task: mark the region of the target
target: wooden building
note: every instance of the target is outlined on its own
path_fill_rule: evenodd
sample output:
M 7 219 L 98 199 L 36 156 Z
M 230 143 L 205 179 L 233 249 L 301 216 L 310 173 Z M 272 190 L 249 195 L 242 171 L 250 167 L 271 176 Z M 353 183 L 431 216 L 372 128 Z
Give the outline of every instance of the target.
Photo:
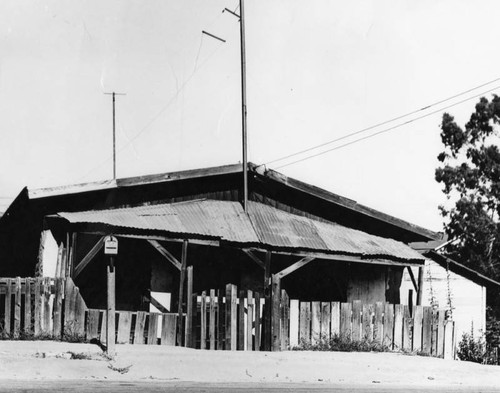
M 463 265 L 432 250 L 424 251 L 425 263 L 423 277 L 422 305 L 449 310 L 449 317 L 455 321 L 455 334 L 459 341 L 464 333 L 473 334 L 475 338 L 483 337 L 486 330 L 486 302 L 488 289 L 496 291 L 500 290 L 500 283 L 493 280 Z M 416 293 L 409 272 L 405 271 L 401 286 L 401 300 L 403 304 L 416 303 Z M 411 268 L 415 275 L 419 273 L 415 268 Z
M 102 252 L 103 236 L 111 234 L 119 238 L 119 254 L 116 264 L 116 309 L 131 311 L 157 309 L 161 311 L 177 310 L 182 302 L 185 268 L 190 265 L 194 268 L 193 290 L 198 293 L 209 288 L 223 288 L 229 283 L 235 284 L 241 289 L 259 292 L 269 299 L 271 276 L 293 298 L 308 301 L 348 302 L 358 300 L 367 303 L 383 302 L 400 303 L 400 286 L 405 268 L 422 266 L 424 258 L 406 244 L 439 239 L 440 235 L 356 203 L 357 202 L 249 163 L 249 200 L 247 213 L 242 208 L 242 169 L 240 164 L 38 190 L 24 189 L 0 219 L 0 276 L 6 277 L 43 275 L 72 277 L 89 308 L 105 308 L 106 260 Z

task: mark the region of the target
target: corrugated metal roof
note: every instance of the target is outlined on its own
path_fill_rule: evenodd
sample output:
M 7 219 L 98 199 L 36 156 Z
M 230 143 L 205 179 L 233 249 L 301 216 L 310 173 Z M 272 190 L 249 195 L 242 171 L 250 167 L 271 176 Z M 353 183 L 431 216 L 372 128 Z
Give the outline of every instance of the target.
M 328 223 L 307 218 L 282 211 L 269 206 L 254 202 L 249 202 L 249 214 L 259 238 L 263 243 L 277 247 L 294 248 L 300 248 L 330 252 L 340 254 L 384 258 L 395 258 L 403 260 L 422 260 L 423 258 L 420 254 L 403 243 L 394 240 L 371 235 L 361 231 L 349 228 L 333 223 Z
M 116 227 L 163 231 L 171 233 L 192 235 L 219 239 L 229 241 L 245 243 L 259 243 L 258 239 L 247 216 L 239 203 L 213 200 L 198 200 L 177 203 L 149 205 L 136 207 L 67 213 L 58 213 L 58 216 L 63 217 L 71 223 L 89 223 L 104 224 Z
M 57 214 L 71 223 L 92 223 L 109 225 L 114 227 L 133 228 L 140 230 L 155 230 L 179 234 L 208 237 L 236 243 L 246 243 L 261 244 L 275 248 L 291 250 L 305 250 L 344 255 L 352 255 L 375 259 L 390 259 L 400 261 L 423 261 L 423 257 L 417 252 L 401 242 L 372 235 L 332 223 L 322 222 L 283 211 L 264 204 L 249 201 L 247 216 L 239 202 L 210 200 L 198 200 L 186 202 L 114 209 Z

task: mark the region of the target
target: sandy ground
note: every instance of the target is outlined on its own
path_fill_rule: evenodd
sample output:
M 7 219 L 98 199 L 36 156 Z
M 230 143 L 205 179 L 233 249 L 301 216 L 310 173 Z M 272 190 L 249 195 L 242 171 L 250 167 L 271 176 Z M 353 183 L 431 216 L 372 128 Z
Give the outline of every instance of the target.
M 105 359 L 97 346 L 89 344 L 78 344 L 44 341 L 0 341 L 0 380 L 73 380 L 77 379 L 130 381 L 135 380 L 209 382 L 227 383 L 238 382 L 344 384 L 367 385 L 375 384 L 432 387 L 444 386 L 500 388 L 500 366 L 487 366 L 471 363 L 389 353 L 297 352 L 293 351 L 277 353 L 251 352 L 202 351 L 183 348 L 155 346 L 123 345 L 117 347 L 117 354 L 114 360 Z M 90 355 L 90 360 L 69 359 L 69 352 Z

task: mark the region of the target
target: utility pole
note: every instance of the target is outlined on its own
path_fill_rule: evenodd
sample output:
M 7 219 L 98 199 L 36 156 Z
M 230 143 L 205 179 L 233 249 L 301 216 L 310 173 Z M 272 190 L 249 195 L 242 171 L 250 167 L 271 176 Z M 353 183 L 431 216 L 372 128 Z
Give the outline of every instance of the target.
M 247 116 L 246 93 L 246 64 L 245 41 L 245 30 L 244 7 L 244 0 L 239 0 L 240 8 L 240 38 L 241 60 L 241 83 L 242 105 L 242 145 L 243 167 L 243 203 L 245 212 L 247 212 L 248 196 L 248 185 L 247 162 Z
M 103 93 L 107 95 L 112 95 L 112 103 L 113 123 L 113 180 L 117 179 L 116 178 L 116 140 L 115 113 L 115 96 L 118 95 L 127 95 L 124 93 L 117 93 L 114 92 L 110 93 Z
M 234 16 L 239 18 L 240 22 L 240 41 L 241 63 L 241 78 L 242 124 L 242 149 L 243 171 L 243 204 L 245 212 L 247 212 L 248 198 L 248 176 L 247 169 L 248 165 L 247 150 L 247 115 L 246 92 L 246 61 L 245 38 L 245 23 L 244 4 L 244 0 L 239 0 L 240 15 L 226 8 L 222 11 L 226 11 Z

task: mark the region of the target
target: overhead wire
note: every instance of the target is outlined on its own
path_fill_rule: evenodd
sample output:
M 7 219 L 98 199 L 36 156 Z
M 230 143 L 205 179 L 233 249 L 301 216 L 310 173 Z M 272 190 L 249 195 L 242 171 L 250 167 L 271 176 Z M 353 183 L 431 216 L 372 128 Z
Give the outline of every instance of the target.
M 293 161 L 289 163 L 275 167 L 275 169 L 279 169 L 323 155 L 332 151 L 334 151 L 374 137 L 379 135 L 393 130 L 416 121 L 443 111 L 455 106 L 476 98 L 496 90 L 500 89 L 500 85 L 476 95 L 467 98 L 434 111 L 425 114 L 396 125 L 366 136 L 333 148 L 322 151 L 313 155 L 308 156 L 298 160 Z M 262 164 L 259 166 L 264 166 L 268 164 Z M 357 133 L 354 133 L 349 136 L 355 135 Z M 343 139 L 348 136 L 346 136 L 341 138 Z M 293 155 L 289 155 L 289 157 L 293 156 Z M 296 153 L 295 155 L 300 153 Z
M 491 84 L 500 81 L 500 77 L 499 77 L 482 84 L 461 92 L 449 97 L 440 100 L 413 111 L 400 115 L 379 123 L 345 135 L 323 143 L 277 158 L 260 165 L 267 165 L 306 153 L 320 148 L 348 138 L 371 130 L 393 122 L 429 109 L 433 107 L 449 101 L 464 95 L 480 88 Z

